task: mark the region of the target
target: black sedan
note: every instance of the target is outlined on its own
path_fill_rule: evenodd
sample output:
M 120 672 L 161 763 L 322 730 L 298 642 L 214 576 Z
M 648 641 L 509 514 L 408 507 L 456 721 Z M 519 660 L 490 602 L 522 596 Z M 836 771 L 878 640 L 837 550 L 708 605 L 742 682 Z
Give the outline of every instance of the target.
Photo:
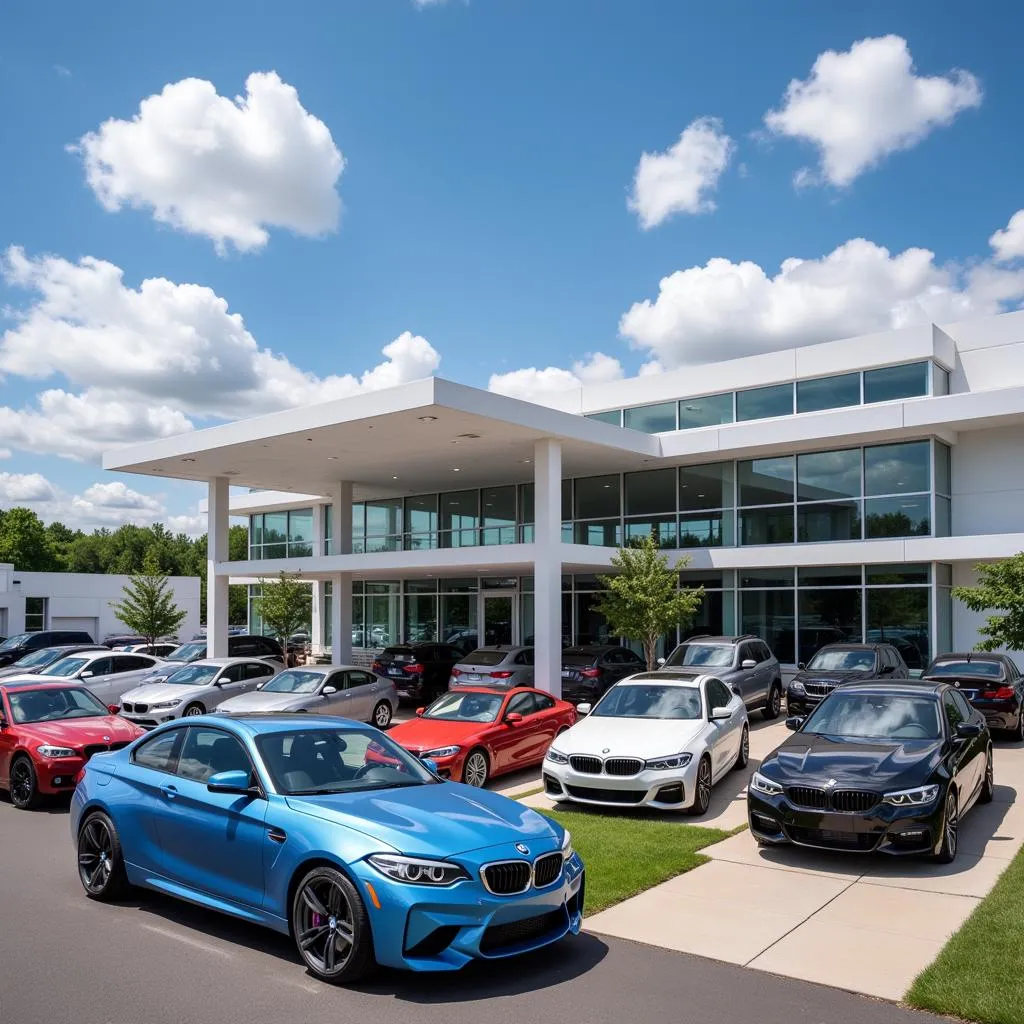
M 748 821 L 755 839 L 762 845 L 789 843 L 822 849 L 897 854 L 926 854 L 943 863 L 951 863 L 957 854 L 959 821 L 976 802 L 991 802 L 994 789 L 991 739 L 983 716 L 954 688 L 943 683 L 873 681 L 846 684 L 830 693 L 806 718 L 788 718 L 786 725 L 796 733 L 765 759 L 748 786 Z
M 562 651 L 561 688 L 561 698 L 575 704 L 590 702 L 594 703 L 615 683 L 621 679 L 646 669 L 646 662 L 631 650 L 622 646 L 593 644 L 570 647 Z
M 1000 730 L 1015 740 L 1024 742 L 1024 678 L 1013 659 L 1002 653 L 971 653 L 962 654 L 945 654 L 936 658 L 925 671 L 924 678 L 930 681 L 945 682 L 955 686 L 977 710 L 983 714 L 991 730 Z

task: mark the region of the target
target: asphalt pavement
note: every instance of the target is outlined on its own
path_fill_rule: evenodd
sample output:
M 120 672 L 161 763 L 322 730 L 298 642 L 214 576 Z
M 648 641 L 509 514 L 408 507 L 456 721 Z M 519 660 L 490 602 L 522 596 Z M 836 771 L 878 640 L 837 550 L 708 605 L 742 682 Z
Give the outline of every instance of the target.
M 428 975 L 383 971 L 355 989 L 335 989 L 308 977 L 286 938 L 151 893 L 117 905 L 100 905 L 85 898 L 77 877 L 65 805 L 34 812 L 18 812 L 4 799 L 0 804 L 0 1024 L 284 1024 L 289 1021 L 398 1021 L 408 1024 L 546 1024 L 557 1021 L 620 1024 L 633 1020 L 728 1024 L 755 1020 L 760 1024 L 936 1024 L 941 1019 L 839 991 L 656 948 L 586 934 L 539 953 L 512 960 L 473 965 L 458 974 Z

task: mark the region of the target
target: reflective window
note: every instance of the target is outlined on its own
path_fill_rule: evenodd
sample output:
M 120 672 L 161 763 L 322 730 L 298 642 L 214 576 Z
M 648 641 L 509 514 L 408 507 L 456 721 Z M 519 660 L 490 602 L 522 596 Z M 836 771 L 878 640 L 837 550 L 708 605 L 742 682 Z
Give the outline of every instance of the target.
M 923 396 L 928 394 L 929 363 L 924 362 L 879 368 L 864 371 L 864 403 L 872 403 Z
M 678 403 L 679 429 L 687 429 L 734 422 L 733 392 L 725 393 L 684 399 Z
M 857 448 L 829 452 L 802 454 L 797 456 L 797 498 L 801 501 L 831 500 L 836 498 L 859 497 L 861 493 L 861 450 Z
M 313 512 L 311 507 L 307 509 L 294 510 L 288 513 L 288 554 L 292 557 L 310 557 L 313 553 Z
M 575 519 L 593 519 L 605 517 L 620 516 L 619 482 L 620 476 L 612 475 L 583 478 L 576 478 L 575 483 Z
M 430 641 L 437 639 L 437 615 L 438 599 L 436 595 L 416 594 L 407 593 L 404 600 L 404 637 L 407 642 Z
M 903 537 L 928 535 L 930 531 L 930 500 L 928 496 L 897 497 L 868 499 L 865 503 L 865 535 L 869 538 Z
M 400 540 L 402 527 L 402 499 L 380 499 L 365 503 L 365 543 L 367 552 L 399 550 L 401 546 Z
M 930 644 L 929 623 L 929 587 L 905 588 L 869 588 L 866 592 L 867 623 L 866 640 L 870 642 L 886 642 L 895 647 L 910 669 L 923 669 L 929 661 Z
M 679 547 L 693 547 L 732 546 L 735 542 L 734 527 L 735 515 L 732 510 L 685 514 L 680 516 L 679 529 Z
M 749 589 L 783 587 L 792 587 L 794 583 L 794 570 L 789 568 L 756 568 L 741 570 L 740 577 L 740 588 Z
M 516 505 L 516 489 L 513 485 L 494 488 L 486 488 L 481 492 L 482 507 L 481 511 L 483 528 L 482 533 L 482 543 L 486 545 L 515 543 Z
M 952 534 L 951 525 L 951 500 L 947 497 L 941 496 L 937 496 L 935 500 L 935 513 L 934 536 L 949 536 Z
M 734 504 L 733 462 L 721 462 L 704 465 L 681 468 L 679 472 L 679 508 L 682 512 L 709 509 L 732 508 Z
M 263 553 L 263 558 L 287 558 L 287 512 L 269 512 L 264 514 L 263 539 L 264 548 Z
M 740 543 L 744 545 L 761 545 L 787 543 L 794 543 L 794 515 L 792 505 L 765 508 L 745 509 L 740 512 Z
M 865 495 L 899 494 L 928 491 L 930 487 L 930 443 L 926 441 L 869 447 L 864 449 L 865 480 Z
M 438 496 L 434 494 L 410 497 L 405 499 L 404 516 L 405 529 L 407 534 L 406 543 L 407 548 L 413 550 L 433 548 L 437 546 L 438 512 Z
M 949 446 L 936 440 L 935 445 L 935 489 L 937 494 L 951 495 L 951 452 Z
M 676 430 L 676 410 L 677 402 L 671 402 L 625 409 L 623 413 L 623 423 L 625 427 L 649 433 L 656 433 Z
M 861 402 L 860 387 L 860 374 L 855 372 L 836 376 L 796 381 L 796 390 L 797 412 L 803 413 L 857 405 Z
M 645 472 L 627 473 L 624 477 L 625 499 L 625 514 L 629 516 L 672 512 L 676 511 L 676 472 L 672 469 L 661 469 Z
M 600 521 L 577 522 L 574 527 L 572 535 L 572 542 L 577 544 L 615 547 L 620 546 L 621 530 L 619 519 Z
M 857 539 L 861 539 L 861 502 L 857 500 L 836 502 L 822 502 L 798 505 L 797 514 L 797 541 L 810 543 Z
M 862 572 L 860 566 L 814 566 L 798 568 L 798 582 L 801 587 L 808 586 L 826 587 L 847 586 L 860 586 L 862 582 Z
M 881 564 L 866 566 L 866 582 L 870 585 L 891 585 L 926 584 L 930 582 L 930 567 L 926 564 L 900 564 L 892 565 Z
M 612 410 L 588 414 L 585 418 L 607 423 L 617 426 L 621 425 L 622 414 L 620 409 Z
M 793 383 L 781 384 L 736 392 L 736 420 L 741 421 L 788 415 L 793 414 Z
M 859 586 L 849 589 L 801 589 L 798 594 L 799 622 L 797 662 L 809 662 L 817 650 L 828 644 L 847 642 L 862 642 L 862 590 Z
M 738 462 L 739 504 L 742 506 L 778 504 L 794 501 L 794 459 L 790 456 Z
M 791 664 L 795 663 L 794 624 L 794 592 L 790 590 L 753 590 L 740 592 L 741 611 L 740 618 L 740 632 L 754 634 L 765 641 L 781 663 Z
M 675 516 L 648 516 L 635 519 L 627 519 L 625 523 L 625 541 L 627 545 L 638 542 L 647 537 L 652 537 L 657 545 L 662 548 L 675 548 L 677 544 L 677 528 Z
M 442 547 L 460 547 L 473 546 L 478 543 L 477 530 L 479 523 L 479 492 L 474 490 L 442 493 L 439 497 L 439 521 Z

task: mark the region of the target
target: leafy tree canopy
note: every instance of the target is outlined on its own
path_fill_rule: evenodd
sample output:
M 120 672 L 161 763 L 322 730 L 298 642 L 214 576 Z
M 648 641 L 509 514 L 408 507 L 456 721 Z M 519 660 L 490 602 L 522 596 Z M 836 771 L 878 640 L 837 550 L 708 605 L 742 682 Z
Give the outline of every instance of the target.
M 175 604 L 173 592 L 168 582 L 168 574 L 160 569 L 156 554 L 151 552 L 146 558 L 142 571 L 131 576 L 131 580 L 124 588 L 122 601 L 111 605 L 118 618 L 129 629 L 153 643 L 162 637 L 175 636 L 186 614 Z
M 988 613 L 979 629 L 981 639 L 975 649 L 982 651 L 990 651 L 1004 648 L 1014 651 L 1024 651 L 1024 551 L 997 563 L 977 564 L 978 580 L 977 586 L 953 588 L 952 595 L 973 612 Z

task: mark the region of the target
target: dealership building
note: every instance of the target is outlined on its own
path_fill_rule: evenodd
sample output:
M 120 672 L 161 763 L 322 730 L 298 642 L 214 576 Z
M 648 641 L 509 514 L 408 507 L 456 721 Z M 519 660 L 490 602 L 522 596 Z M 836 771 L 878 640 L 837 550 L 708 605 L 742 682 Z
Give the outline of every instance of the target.
M 975 581 L 974 565 L 1024 550 L 1024 311 L 951 324 L 919 326 L 573 389 L 535 404 L 434 378 L 201 430 L 108 453 L 103 464 L 110 470 L 206 482 L 208 489 L 210 579 L 207 619 L 213 654 L 226 652 L 228 585 L 298 571 L 313 584 L 313 639 L 341 663 L 396 641 L 463 638 L 534 645 L 537 683 L 557 692 L 564 644 L 615 641 L 595 607 L 602 575 L 619 545 L 653 533 L 672 561 L 686 558 L 679 583 L 706 589 L 699 616 L 664 643 L 698 633 L 752 633 L 766 640 L 785 665 L 794 666 L 827 641 L 884 639 L 895 643 L 913 669 L 937 652 L 974 646 L 980 619 L 951 598 L 951 587 Z M 249 517 L 249 560 L 228 562 L 227 527 L 233 516 Z

